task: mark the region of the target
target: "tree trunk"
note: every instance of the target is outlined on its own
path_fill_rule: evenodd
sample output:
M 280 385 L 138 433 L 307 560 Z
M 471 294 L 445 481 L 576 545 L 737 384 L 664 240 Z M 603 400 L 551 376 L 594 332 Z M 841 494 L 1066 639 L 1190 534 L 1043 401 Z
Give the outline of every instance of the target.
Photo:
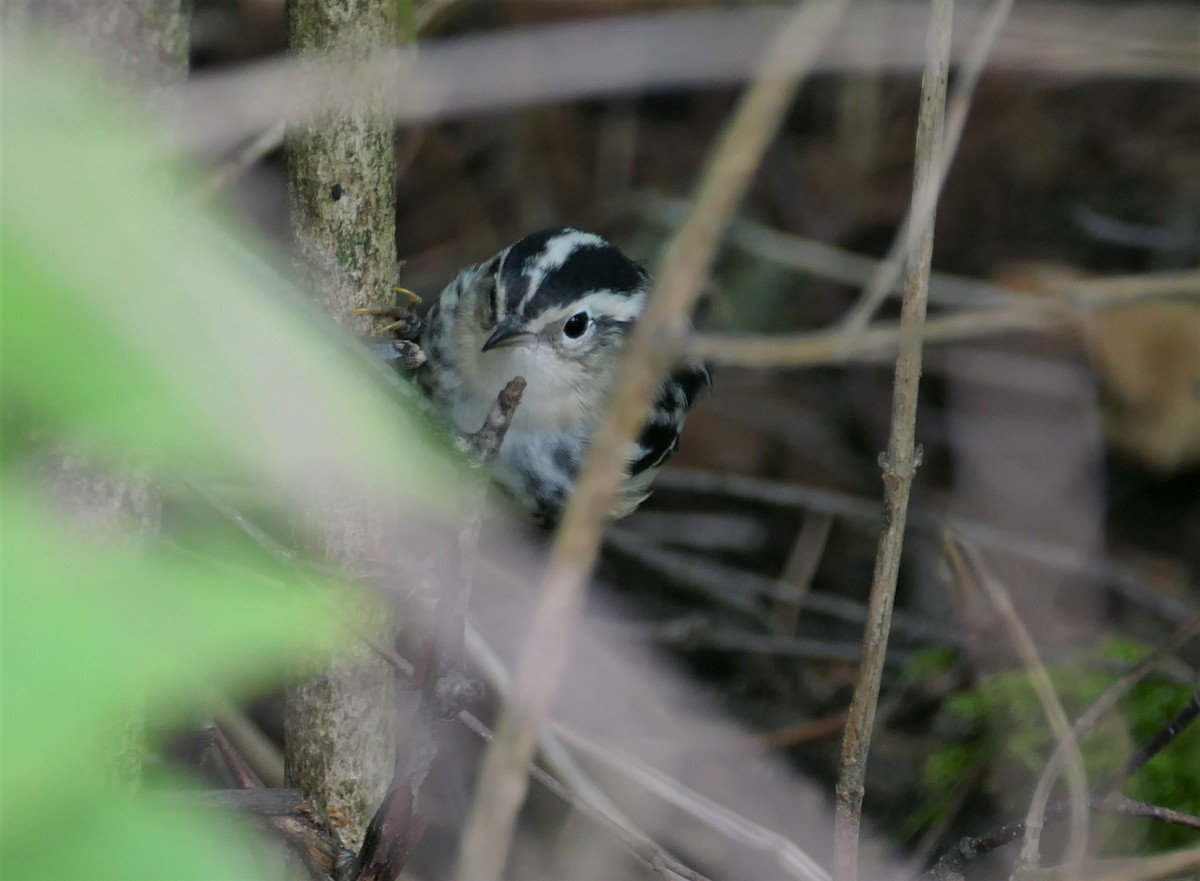
M 295 135 L 287 146 L 290 203 L 296 247 L 317 299 L 335 320 L 358 332 L 368 329 L 369 321 L 352 313 L 353 308 L 391 305 L 399 271 L 395 243 L 395 159 L 392 127 L 388 123 L 347 114 Z M 390 780 L 393 760 L 395 699 L 390 668 L 367 650 L 343 657 L 318 676 L 290 690 L 285 717 L 287 782 L 321 798 L 344 827 L 346 843 L 357 850 L 365 829 Z M 289 43 L 296 54 L 328 54 L 355 60 L 397 39 L 396 0 L 288 0 Z M 334 499 L 321 514 L 323 540 L 316 552 L 352 568 L 364 559 L 372 543 L 372 530 L 366 510 L 353 499 Z M 362 629 L 380 634 L 382 617 L 367 598 L 347 598 L 347 615 L 356 616 Z M 338 535 L 331 534 L 330 524 L 338 524 Z

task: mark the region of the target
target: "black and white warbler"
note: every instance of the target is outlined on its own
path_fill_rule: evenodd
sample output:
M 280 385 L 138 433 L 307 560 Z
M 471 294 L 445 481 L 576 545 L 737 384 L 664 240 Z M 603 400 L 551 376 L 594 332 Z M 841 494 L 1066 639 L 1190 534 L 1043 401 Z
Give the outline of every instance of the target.
M 504 385 L 518 375 L 526 379 L 526 389 L 494 464 L 497 480 L 542 523 L 553 523 L 564 509 L 615 380 L 624 343 L 645 305 L 651 279 L 646 271 L 601 237 L 572 228 L 554 228 L 528 235 L 482 264 L 465 267 L 445 289 L 428 315 L 420 341 L 426 360 L 417 377 L 436 410 L 457 432 L 477 432 Z M 656 473 L 678 447 L 679 436 L 696 395 L 710 384 L 709 372 L 699 364 L 676 370 L 663 382 L 641 434 L 629 449 L 627 475 L 610 517 L 629 515 L 646 497 Z

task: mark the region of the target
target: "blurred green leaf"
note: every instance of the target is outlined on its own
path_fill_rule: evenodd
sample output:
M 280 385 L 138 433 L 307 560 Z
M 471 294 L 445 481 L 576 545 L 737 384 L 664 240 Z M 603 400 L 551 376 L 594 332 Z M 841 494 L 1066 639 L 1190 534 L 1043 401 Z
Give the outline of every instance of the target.
M 199 209 L 188 197 L 188 174 L 146 120 L 105 90 L 102 77 L 82 75 L 70 63 L 49 63 L 15 39 L 7 39 L 4 61 L 4 210 L 0 215 L 0 259 L 4 268 L 3 367 L 6 401 L 66 435 L 91 439 L 118 453 L 174 463 L 217 458 L 286 483 L 290 472 L 324 469 L 436 503 L 440 464 L 429 452 L 427 427 L 396 402 L 398 384 L 263 258 L 253 236 L 230 220 Z
M 54 480 L 41 472 L 60 447 L 83 450 L 98 473 L 114 475 L 160 465 L 187 476 L 220 473 L 276 492 L 256 495 L 261 503 L 311 501 L 327 488 L 431 514 L 455 502 L 423 422 L 402 405 L 407 392 L 261 257 L 250 233 L 187 199 L 187 172 L 144 116 L 109 90 L 103 77 L 10 31 L 0 60 L 4 115 L 0 244 L 3 292 L 0 350 L 5 408 L 0 534 L 0 750 L 0 875 L 6 879 L 89 878 L 261 878 L 256 845 L 212 816 L 191 816 L 114 790 L 105 773 L 131 712 L 143 706 L 158 730 L 197 711 L 212 682 L 233 693 L 270 683 L 330 646 L 337 623 L 307 577 L 255 547 L 242 534 L 181 516 L 164 537 L 121 530 L 119 517 L 90 532 L 45 491 Z
M 1018 669 L 990 676 L 975 687 L 951 696 L 942 704 L 946 712 L 968 728 L 961 742 L 944 744 L 930 754 L 923 767 L 924 801 L 943 807 L 973 762 L 992 766 L 991 778 L 1004 781 L 1004 791 L 996 793 L 1005 811 L 1017 814 L 1026 807 L 1028 796 L 1056 743 L 1026 672 Z M 1082 742 L 1081 749 L 1089 779 L 1096 783 L 1123 764 L 1134 749 L 1147 742 L 1189 701 L 1191 686 L 1151 676 L 1138 683 L 1118 704 L 1118 711 L 1099 723 Z M 1123 668 L 1140 661 L 1149 650 L 1128 639 L 1115 638 L 1077 652 L 1047 667 L 1053 683 L 1070 719 L 1078 716 L 1120 676 Z M 1200 745 L 1200 725 L 1187 730 L 1128 781 L 1124 790 L 1130 797 L 1194 814 L 1200 811 L 1200 768 L 1194 760 Z M 1196 843 L 1196 831 L 1160 823 L 1129 821 L 1122 824 L 1123 836 L 1104 840 L 1113 851 L 1139 846 L 1126 838 L 1135 827 L 1156 850 Z M 924 811 L 931 819 L 940 811 Z
M 76 778 L 95 775 L 115 746 L 121 718 L 133 701 L 144 702 L 160 714 L 179 713 L 195 702 L 203 682 L 215 680 L 247 687 L 266 683 L 284 672 L 283 664 L 331 635 L 333 625 L 327 608 L 311 588 L 255 579 L 252 563 L 240 577 L 236 568 L 187 557 L 172 558 L 136 544 L 81 544 L 77 536 L 59 526 L 24 493 L 9 484 L 5 501 L 3 582 L 4 749 L 21 760 L 5 763 L 4 797 L 21 803 L 22 811 L 6 816 L 5 833 L 20 836 L 26 825 L 52 811 Z M 220 561 L 229 562 L 231 548 L 222 545 Z

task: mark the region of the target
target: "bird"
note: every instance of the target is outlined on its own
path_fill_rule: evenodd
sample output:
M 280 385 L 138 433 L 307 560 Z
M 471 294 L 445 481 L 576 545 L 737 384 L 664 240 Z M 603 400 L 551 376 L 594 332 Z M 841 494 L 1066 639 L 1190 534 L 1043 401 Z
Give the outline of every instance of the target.
M 616 380 L 624 347 L 645 305 L 651 284 L 650 274 L 612 243 L 593 233 L 566 226 L 545 229 L 525 236 L 486 261 L 463 268 L 444 289 L 428 313 L 418 342 L 425 358 L 416 378 L 439 418 L 454 432 L 478 432 L 501 390 L 516 376 L 526 379 L 525 390 L 493 463 L 494 478 L 540 525 L 553 526 L 564 512 Z M 648 497 L 654 477 L 676 450 L 688 414 L 698 395 L 712 385 L 707 366 L 692 362 L 678 367 L 663 380 L 639 436 L 629 446 L 624 481 L 608 516 L 611 521 L 628 515 Z

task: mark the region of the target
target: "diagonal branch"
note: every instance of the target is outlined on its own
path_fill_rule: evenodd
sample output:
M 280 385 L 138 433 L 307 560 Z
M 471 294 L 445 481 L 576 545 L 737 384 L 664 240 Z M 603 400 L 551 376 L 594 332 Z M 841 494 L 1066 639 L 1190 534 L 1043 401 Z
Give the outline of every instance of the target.
M 945 540 L 947 552 L 956 569 L 966 572 L 968 563 L 977 584 L 986 593 L 1005 624 L 1017 654 L 1025 666 L 1028 677 L 1064 758 L 1068 787 L 1071 826 L 1066 855 L 1067 877 L 1078 877 L 1087 852 L 1088 824 L 1088 803 L 1087 780 L 1082 755 L 1064 710 L 1035 645 L 1014 607 L 1006 589 L 989 571 L 973 547 L 959 540 L 947 529 Z M 1037 867 L 1040 861 L 1039 847 L 1044 811 L 1037 806 L 1035 800 L 1024 821 L 1024 838 L 1021 855 L 1014 877 L 1023 869 Z
M 619 490 L 630 443 L 643 422 L 652 397 L 673 359 L 672 345 L 686 328 L 723 230 L 733 214 L 793 98 L 803 73 L 814 64 L 822 43 L 839 18 L 846 0 L 805 0 L 770 48 L 755 84 L 743 98 L 717 146 L 696 200 L 695 210 L 667 248 L 654 290 L 631 338 L 610 404 L 596 435 L 554 545 L 542 583 L 542 594 L 517 666 L 514 689 L 500 719 L 494 744 L 487 755 L 461 853 L 458 878 L 473 881 L 489 881 L 501 875 L 518 811 L 525 796 L 528 770 L 536 741 L 563 672 L 606 517 Z

